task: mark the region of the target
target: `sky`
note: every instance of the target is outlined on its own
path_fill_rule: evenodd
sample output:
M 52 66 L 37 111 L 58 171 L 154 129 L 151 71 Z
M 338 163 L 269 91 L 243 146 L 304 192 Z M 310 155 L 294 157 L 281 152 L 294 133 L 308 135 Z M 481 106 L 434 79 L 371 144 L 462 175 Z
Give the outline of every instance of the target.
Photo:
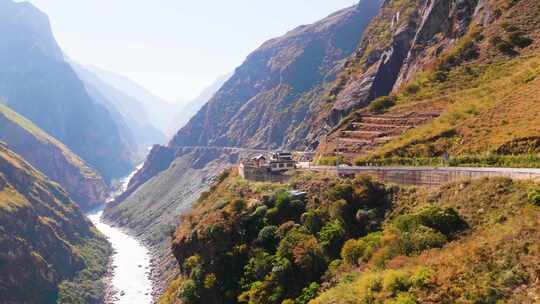
M 93 65 L 129 77 L 158 96 L 170 102 L 186 102 L 194 98 L 217 78 L 230 73 L 243 62 L 246 57 L 266 40 L 280 36 L 300 25 L 312 23 L 338 10 L 356 4 L 357 0 L 203 0 L 29 0 L 49 16 L 55 37 L 66 54 L 75 61 L 85 65 Z

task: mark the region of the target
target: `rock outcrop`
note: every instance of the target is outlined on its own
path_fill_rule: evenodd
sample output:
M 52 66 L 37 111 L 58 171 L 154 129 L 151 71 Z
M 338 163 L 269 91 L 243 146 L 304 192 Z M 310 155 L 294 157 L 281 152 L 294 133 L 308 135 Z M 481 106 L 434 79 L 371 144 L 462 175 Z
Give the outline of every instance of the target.
M 39 170 L 49 178 L 58 183 L 67 191 L 72 199 L 84 210 L 90 210 L 100 205 L 106 200 L 107 192 L 107 187 L 100 175 L 93 169 L 61 143 L 40 129 L 31 122 L 4 106 L 0 105 L 0 139 L 13 151 L 21 156 L 35 168 Z
M 365 106 L 378 97 L 387 95 L 398 90 L 401 86 L 412 78 L 416 73 L 435 61 L 440 55 L 452 47 L 458 39 L 464 35 L 468 29 L 474 14 L 479 12 L 478 1 L 422 0 L 413 1 L 386 1 L 380 13 L 369 26 L 354 56 L 348 59 L 345 70 L 341 72 L 335 85 L 330 91 L 331 98 L 334 102 L 330 111 L 321 115 L 325 119 L 319 122 L 329 130 L 337 124 L 352 111 Z M 316 142 L 320 136 L 324 134 L 323 129 L 315 128 L 309 139 Z

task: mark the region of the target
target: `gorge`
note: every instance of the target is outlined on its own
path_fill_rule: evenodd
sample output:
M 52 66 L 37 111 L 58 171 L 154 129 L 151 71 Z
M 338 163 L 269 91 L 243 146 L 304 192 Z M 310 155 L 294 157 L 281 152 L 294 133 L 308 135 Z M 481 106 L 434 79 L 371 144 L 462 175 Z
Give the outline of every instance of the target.
M 540 166 L 540 21 L 539 0 L 361 0 L 318 21 L 291 30 L 260 45 L 238 67 L 184 106 L 165 102 L 129 78 L 69 59 L 56 41 L 47 15 L 28 2 L 0 1 L 0 193 L 0 304 L 237 304 L 375 304 L 460 303 L 474 304 L 535 303 L 540 301 L 540 182 L 536 175 Z M 290 151 L 290 170 L 279 172 L 277 151 Z M 277 178 L 260 180 L 241 174 L 245 165 Z M 405 166 L 416 181 L 406 185 L 394 171 Z M 482 178 L 472 178 L 471 167 L 482 168 Z M 498 172 L 523 172 L 496 176 L 486 167 Z M 377 175 L 356 169 L 368 165 Z

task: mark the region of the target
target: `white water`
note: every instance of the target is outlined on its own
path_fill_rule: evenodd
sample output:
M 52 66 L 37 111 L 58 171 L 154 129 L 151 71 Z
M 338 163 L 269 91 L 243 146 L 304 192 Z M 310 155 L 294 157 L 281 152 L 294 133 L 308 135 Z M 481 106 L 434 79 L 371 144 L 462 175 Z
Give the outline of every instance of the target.
M 99 211 L 87 215 L 93 223 L 109 240 L 115 252 L 112 258 L 113 275 L 112 280 L 112 287 L 116 292 L 113 297 L 108 299 L 107 304 L 148 304 L 152 303 L 152 282 L 149 277 L 150 265 L 150 253 L 147 248 L 136 239 L 124 232 L 120 229 L 109 225 L 103 222 L 101 218 L 103 211 Z M 115 192 L 112 198 L 120 194 L 125 191 L 130 179 L 135 173 L 135 171 L 127 177 L 121 180 L 121 184 Z

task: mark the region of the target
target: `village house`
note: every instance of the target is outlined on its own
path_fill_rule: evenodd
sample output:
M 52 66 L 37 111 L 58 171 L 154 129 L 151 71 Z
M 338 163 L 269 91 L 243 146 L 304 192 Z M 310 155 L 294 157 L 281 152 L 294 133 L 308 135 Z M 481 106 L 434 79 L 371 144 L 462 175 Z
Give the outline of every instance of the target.
M 283 173 L 287 171 L 297 169 L 297 163 L 290 152 L 273 152 L 270 156 L 260 155 L 247 159 L 241 161 L 238 168 L 240 176 L 248 180 L 261 181 L 279 181 L 284 179 Z
M 295 169 L 296 167 L 296 162 L 293 158 L 291 153 L 287 152 L 275 152 L 277 153 L 273 153 L 271 158 L 269 162 L 270 171 L 273 172 L 281 172 Z

